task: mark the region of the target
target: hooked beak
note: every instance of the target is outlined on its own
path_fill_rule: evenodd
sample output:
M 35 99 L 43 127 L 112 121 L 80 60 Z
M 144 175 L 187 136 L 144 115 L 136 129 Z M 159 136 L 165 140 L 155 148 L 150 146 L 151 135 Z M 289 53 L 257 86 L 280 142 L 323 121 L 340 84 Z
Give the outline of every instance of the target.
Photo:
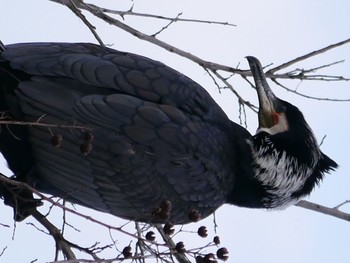
M 275 105 L 278 103 L 278 98 L 274 94 L 270 88 L 266 80 L 260 61 L 256 58 L 252 56 L 247 56 L 246 58 L 248 61 L 254 79 L 259 101 L 259 114 L 258 112 L 259 120 L 259 124 L 260 128 L 270 128 L 275 125 L 278 120 L 278 114 L 276 111 Z

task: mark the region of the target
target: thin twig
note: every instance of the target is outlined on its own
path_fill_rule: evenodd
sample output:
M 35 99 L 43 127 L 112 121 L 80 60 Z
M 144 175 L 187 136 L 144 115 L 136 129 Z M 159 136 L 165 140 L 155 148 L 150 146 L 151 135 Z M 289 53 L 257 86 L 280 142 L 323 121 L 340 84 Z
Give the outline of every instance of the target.
M 212 71 L 214 75 L 222 81 L 226 86 L 226 87 L 230 89 L 238 99 L 240 103 L 241 103 L 249 107 L 252 111 L 257 112 L 257 108 L 253 104 L 248 101 L 244 100 L 239 94 L 227 80 L 226 78 L 225 78 L 220 74 L 216 71 Z
M 83 1 L 79 0 L 49 0 L 51 1 L 62 4 L 69 8 L 77 17 L 79 17 L 92 33 L 101 46 L 105 46 L 105 45 L 102 40 L 97 33 L 96 30 L 95 26 L 92 25 L 86 18 L 82 13 L 80 9 L 83 4 L 84 4 Z
M 241 75 L 242 77 L 251 76 L 251 72 L 248 70 L 242 70 L 232 67 L 204 60 L 188 52 L 182 50 L 158 39 L 152 35 L 147 35 L 104 13 L 101 8 L 94 5 L 85 3 L 81 1 L 73 0 L 79 2 L 79 8 L 86 10 L 95 16 L 110 24 L 115 26 L 127 32 L 140 39 L 154 44 L 180 56 L 184 57 L 194 62 L 203 67 L 213 71 L 221 70 Z M 282 74 L 272 74 L 275 72 L 293 64 L 322 53 L 343 45 L 350 43 L 350 39 L 348 39 L 343 41 L 333 44 L 321 49 L 314 51 L 285 63 L 266 72 L 266 77 L 270 78 L 301 79 L 315 80 L 332 81 L 341 81 L 348 80 L 347 78 L 336 76 L 318 75 L 305 77 L 303 74 L 294 75 Z M 50 0 L 59 3 L 66 5 L 64 0 Z
M 5 252 L 7 248 L 7 246 L 5 246 L 0 253 L 0 257 L 1 259 L 1 255 L 2 257 Z
M 176 244 L 175 243 L 170 236 L 165 233 L 161 225 L 157 224 L 156 223 L 155 227 L 158 231 L 162 237 L 164 241 L 171 251 L 179 263 L 191 263 L 191 262 L 186 256 L 184 253 L 178 253 L 175 248 Z
M 350 200 L 345 200 L 345 201 L 334 207 L 334 209 L 339 210 L 340 207 L 346 204 L 349 204 L 350 202 Z
M 289 92 L 291 92 L 305 98 L 310 99 L 323 101 L 340 102 L 349 102 L 350 100 L 350 99 L 337 99 L 333 98 L 317 97 L 308 95 L 301 93 L 296 90 L 290 89 L 279 82 L 275 79 L 270 79 L 279 86 L 288 91 Z
M 319 146 L 320 148 L 323 144 L 327 136 L 328 135 L 324 135 L 321 140 L 319 144 Z
M 238 101 L 239 109 L 239 117 L 240 125 L 244 125 L 245 129 L 246 128 L 248 127 L 247 122 L 247 117 L 245 108 L 245 104 L 244 104 L 240 101 Z M 242 114 L 244 118 L 244 119 L 243 121 Z
M 161 28 L 160 30 L 153 34 L 151 35 L 154 37 L 155 37 L 165 30 L 169 28 L 170 26 L 171 25 L 176 22 L 176 20 L 172 20 L 170 21 L 169 22 L 169 23 Z
M 237 69 L 229 66 L 226 66 L 204 60 L 188 52 L 182 50 L 178 48 L 160 40 L 153 36 L 145 34 L 131 27 L 112 17 L 105 14 L 98 9 L 93 8 L 93 6 L 89 4 L 84 3 L 80 8 L 88 11 L 95 16 L 110 24 L 115 26 L 125 31 L 142 40 L 147 41 L 165 49 L 170 52 L 174 53 L 193 61 L 203 67 L 211 69 L 222 70 L 230 72 L 235 73 L 246 75 L 250 75 L 250 71 Z M 56 2 L 59 0 L 50 0 Z
M 341 219 L 345 220 L 346 221 L 350 221 L 350 214 L 343 212 L 337 209 L 333 208 L 326 207 L 321 205 L 310 202 L 309 201 L 301 200 L 296 204 L 294 205 L 300 207 L 314 211 L 328 215 Z
M 331 63 L 319 66 L 314 68 L 309 69 L 305 70 L 307 69 L 297 69 L 294 71 L 300 72 L 304 73 L 303 74 L 311 72 L 315 72 L 321 69 L 322 69 L 333 66 L 339 64 L 343 63 L 346 61 L 344 60 L 339 60 L 341 61 L 336 61 Z
M 136 16 L 150 18 L 165 20 L 167 20 L 175 22 L 188 22 L 199 23 L 214 24 L 219 25 L 236 27 L 237 25 L 230 23 L 226 22 L 214 21 L 204 20 L 192 19 L 184 18 L 180 18 L 181 15 L 182 17 L 182 12 L 178 13 L 176 17 L 169 17 L 158 15 L 148 14 L 135 12 L 131 10 L 125 11 L 119 11 L 97 6 L 92 4 L 89 5 L 96 8 L 97 8 L 102 12 L 119 15 L 124 18 L 126 16 Z
M 140 224 L 137 222 L 135 222 L 135 227 L 137 232 L 138 240 L 137 245 L 140 249 L 140 254 L 142 258 L 142 262 L 144 263 L 145 262 L 143 257 L 145 256 L 146 247 L 145 244 L 142 239 L 142 231 L 140 227 Z
M 71 248 L 70 244 L 66 241 L 61 233 L 58 228 L 53 225 L 47 218 L 35 209 L 30 214 L 42 225 L 48 230 L 51 236 L 55 239 L 57 250 L 60 250 L 64 254 L 66 258 L 70 260 L 74 260 L 76 259 L 75 255 L 71 249 Z
M 318 81 L 324 81 L 328 82 L 343 81 L 350 81 L 350 78 L 345 78 L 344 76 L 340 76 L 324 75 L 319 74 L 307 75 L 303 73 L 305 72 L 301 72 L 298 74 L 292 74 L 289 72 L 287 73 L 270 75 L 266 73 L 266 77 L 273 79 L 290 79 L 299 80 Z
M 63 128 L 76 129 L 87 130 L 91 130 L 91 128 L 87 126 L 71 125 L 61 124 L 57 124 L 38 122 L 30 122 L 24 121 L 6 120 L 0 120 L 0 125 L 4 124 L 5 125 L 12 125 L 31 126 L 36 126 L 50 128 Z
M 268 75 L 271 75 L 280 70 L 288 67 L 294 64 L 307 59 L 311 57 L 315 56 L 328 51 L 337 47 L 350 43 L 350 38 L 343 41 L 337 42 L 339 43 L 332 44 L 328 46 L 311 52 L 302 56 L 296 58 L 271 69 L 268 71 L 267 72 Z

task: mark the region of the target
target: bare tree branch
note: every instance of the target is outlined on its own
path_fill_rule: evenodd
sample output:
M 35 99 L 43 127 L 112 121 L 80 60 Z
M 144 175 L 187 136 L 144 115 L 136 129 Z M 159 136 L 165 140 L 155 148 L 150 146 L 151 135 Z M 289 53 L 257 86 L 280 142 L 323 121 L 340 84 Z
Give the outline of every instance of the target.
M 169 28 L 170 26 L 171 25 L 176 22 L 176 18 L 173 20 L 169 21 L 169 23 L 164 26 L 157 32 L 151 35 L 153 36 L 154 37 L 155 37 L 161 33 L 162 32 Z M 178 17 L 180 15 L 179 13 Z
M 248 70 L 242 70 L 228 66 L 204 60 L 188 52 L 182 50 L 158 39 L 153 35 L 148 35 L 141 32 L 104 13 L 111 10 L 102 8 L 92 4 L 87 4 L 80 0 L 75 0 L 75 4 L 78 8 L 86 10 L 92 14 L 108 23 L 117 27 L 129 33 L 142 40 L 144 40 L 159 46 L 171 52 L 187 58 L 192 61 L 203 67 L 213 71 L 221 70 L 239 74 L 242 76 L 251 76 L 251 72 Z M 335 80 L 347 81 L 350 79 L 339 76 L 315 75 L 317 76 L 305 76 L 305 74 L 293 74 L 289 73 L 281 74 L 273 74 L 276 72 L 292 65 L 298 62 L 305 60 L 346 44 L 350 44 L 350 38 L 345 40 L 311 52 L 282 64 L 267 71 L 266 76 L 270 78 L 281 78 L 309 80 L 324 80 L 328 81 Z M 330 66 L 341 62 L 336 62 L 323 66 L 306 70 L 302 70 L 302 73 L 312 72 L 318 69 Z M 66 0 L 49 0 L 66 5 Z M 168 18 L 173 22 L 179 21 L 179 19 L 175 18 L 174 19 Z M 131 10 L 126 13 L 133 13 Z M 116 11 L 117 14 L 120 11 Z M 124 14 L 123 12 L 118 14 Z
M 279 82 L 274 78 L 272 78 L 272 81 L 287 91 L 298 95 L 302 97 L 304 97 L 308 99 L 324 101 L 339 102 L 349 102 L 350 100 L 350 99 L 339 99 L 333 98 L 317 97 L 309 95 L 304 94 L 297 91 L 298 90 L 291 89 L 287 87 Z
M 223 82 L 226 86 L 226 88 L 229 88 L 234 94 L 238 99 L 239 101 L 239 103 L 243 104 L 249 107 L 252 111 L 257 112 L 257 107 L 248 101 L 244 100 L 240 95 L 226 79 L 216 71 L 213 71 L 214 75 Z
M 55 124 L 51 123 L 35 122 L 20 121 L 8 120 L 1 120 L 0 118 L 0 125 L 4 124 L 5 125 L 12 125 L 31 126 L 37 126 L 49 128 L 56 128 L 71 129 L 90 130 L 91 130 L 91 128 L 87 126 L 82 126 L 71 124 L 72 125 L 62 124 Z
M 164 30 L 172 23 L 179 20 L 176 18 L 168 18 L 171 22 L 156 33 L 152 35 L 145 34 L 106 14 L 105 13 L 113 10 L 111 10 L 91 4 L 85 3 L 81 0 L 49 0 L 66 5 L 72 5 L 70 1 L 73 1 L 76 8 L 86 10 L 95 16 L 110 24 L 115 26 L 125 31 L 142 40 L 150 42 L 171 52 L 186 58 L 196 63 L 209 72 L 213 72 L 216 77 L 222 80 L 225 84 L 237 97 L 242 105 L 246 105 L 254 111 L 254 106 L 240 96 L 235 90 L 218 72 L 220 70 L 237 74 L 246 79 L 247 76 L 251 76 L 251 72 L 248 70 L 243 70 L 229 66 L 223 65 L 205 60 L 188 52 L 182 50 L 158 39 L 156 35 Z M 305 60 L 346 44 L 350 44 L 350 39 L 345 40 L 314 51 L 282 64 L 267 71 L 266 76 L 274 80 L 277 84 L 285 89 L 303 97 L 319 100 L 324 100 L 338 102 L 350 101 L 350 98 L 341 99 L 325 98 L 320 98 L 309 96 L 287 88 L 276 82 L 276 79 L 287 79 L 310 80 L 333 81 L 349 81 L 350 79 L 342 76 L 318 75 L 309 73 L 343 62 L 341 61 L 335 62 L 309 69 L 295 69 L 286 73 L 280 74 L 275 74 L 275 72 L 290 66 L 298 62 Z M 135 14 L 147 17 L 147 14 L 134 13 L 131 8 L 129 11 L 120 11 L 110 12 L 121 16 Z M 73 9 L 72 11 L 76 13 Z
M 60 3 L 68 7 L 76 16 L 80 18 L 83 22 L 89 29 L 101 46 L 105 46 L 102 40 L 99 36 L 96 31 L 96 28 L 88 21 L 79 8 L 81 5 L 81 4 L 80 0 L 57 0 L 59 1 L 50 0 L 54 2 Z
M 142 40 L 144 40 L 154 44 L 165 49 L 170 52 L 174 53 L 193 61 L 203 67 L 213 70 L 220 70 L 246 75 L 251 75 L 250 70 L 244 70 L 236 69 L 232 67 L 222 65 L 204 60 L 188 52 L 182 50 L 158 39 L 152 35 L 148 35 L 143 33 L 116 19 L 103 13 L 100 9 L 94 8 L 94 6 L 83 2 L 78 2 L 80 3 L 79 8 L 89 11 L 90 13 L 106 22 L 119 28 Z M 58 3 L 65 5 L 65 1 L 61 0 L 49 0 Z
M 71 249 L 71 244 L 65 240 L 65 239 L 61 233 L 61 231 L 56 227 L 43 215 L 35 209 L 31 213 L 32 216 L 43 226 L 48 230 L 50 234 L 54 239 L 56 243 L 56 256 L 55 260 L 59 259 L 58 258 L 58 251 L 61 251 L 68 260 L 76 260 L 76 259 L 75 255 Z
M 268 74 L 266 75 L 271 75 L 280 70 L 288 67 L 294 64 L 307 59 L 315 56 L 328 51 L 337 47 L 350 43 L 350 38 L 343 41 L 337 42 L 339 43 L 332 44 L 328 46 L 311 52 L 302 56 L 296 58 L 280 65 L 280 66 L 275 67 L 266 72 Z
M 174 255 L 176 259 L 177 259 L 179 263 L 191 263 L 191 262 L 186 256 L 184 253 L 178 253 L 178 251 L 176 251 L 176 245 L 175 243 L 170 236 L 166 234 L 161 226 L 162 225 L 155 225 L 156 228 L 161 235 L 164 241 Z
M 11 179 L 0 173 L 0 190 L 2 189 L 1 187 L 7 188 L 9 184 L 10 185 L 17 187 L 19 189 L 24 189 L 30 191 L 30 192 L 35 194 L 44 201 L 48 201 L 47 202 L 68 212 L 83 218 L 87 220 L 110 229 L 117 231 L 121 233 L 129 236 L 136 239 L 139 238 L 135 235 L 123 230 L 122 227 L 115 227 L 102 222 L 84 214 L 80 213 L 77 211 L 63 205 L 46 196 L 34 188 L 23 182 L 16 181 Z M 152 242 L 145 239 L 144 241 L 153 243 Z M 0 191 L 0 198 L 2 193 Z
M 256 113 L 257 108 L 237 92 L 229 81 L 230 77 L 226 78 L 219 71 L 223 71 L 238 74 L 253 87 L 252 83 L 246 78 L 252 74 L 249 70 L 244 70 L 208 61 L 160 40 L 157 36 L 175 22 L 191 22 L 235 26 L 231 23 L 181 18 L 182 12 L 173 18 L 164 16 L 140 13 L 135 12 L 131 9 L 127 11 L 121 11 L 113 10 L 86 3 L 82 0 L 49 0 L 67 6 L 75 15 L 79 17 L 92 33 L 101 46 L 105 46 L 102 40 L 97 33 L 95 28 L 83 14 L 81 10 L 86 10 L 100 19 L 125 31 L 142 40 L 147 41 L 176 54 L 195 62 L 206 70 L 216 86 L 221 89 L 218 83 L 220 81 L 233 92 L 238 99 L 240 109 L 244 111 L 246 106 Z M 186 256 L 200 254 L 202 249 L 207 248 L 211 244 L 181 253 L 176 248 L 176 244 L 172 238 L 164 232 L 163 228 L 159 225 L 154 226 L 159 232 L 166 244 L 158 243 L 143 237 L 142 230 L 137 223 L 137 233 L 135 234 L 125 231 L 123 227 L 116 227 L 112 226 L 69 208 L 47 197 L 25 183 L 14 181 L 0 174 L 0 197 L 3 189 L 11 185 L 24 189 L 39 196 L 43 200 L 68 212 L 105 227 L 109 230 L 115 230 L 137 240 L 136 248 L 140 248 L 140 253 L 136 252 L 128 259 L 144 263 L 146 258 L 155 258 L 163 262 L 174 262 L 174 258 L 181 263 L 188 263 L 192 261 Z M 315 74 L 316 71 L 344 62 L 338 61 L 308 69 L 297 68 L 286 73 L 276 74 L 276 72 L 335 48 L 350 43 L 350 38 L 314 51 L 284 63 L 267 71 L 266 75 L 281 87 L 300 96 L 310 99 L 330 101 L 350 101 L 350 99 L 337 99 L 313 97 L 288 88 L 277 81 L 277 79 L 317 80 L 326 81 L 349 81 L 350 79 L 342 76 L 336 76 Z M 104 248 L 96 248 L 95 245 L 89 248 L 83 248 L 66 240 L 62 232 L 48 220 L 46 216 L 37 211 L 37 209 L 33 209 L 29 212 L 37 221 L 47 229 L 56 242 L 56 260 L 58 259 L 58 252 L 61 251 L 67 260 L 56 261 L 61 263 L 84 262 L 111 262 L 124 261 L 127 257 L 121 257 L 103 260 L 96 256 L 95 250 Z M 168 24 L 152 35 L 145 34 L 105 13 L 119 15 L 122 19 L 126 16 L 134 16 L 167 20 Z M 340 207 L 350 202 L 346 201 L 333 208 L 323 206 L 303 200 L 298 202 L 296 206 L 335 217 L 343 220 L 350 221 L 350 214 L 340 211 Z M 16 125 L 39 126 L 50 128 L 60 128 L 90 130 L 89 127 L 74 125 L 50 124 L 41 122 L 41 118 L 36 122 L 19 122 L 8 119 L 0 116 L 0 124 L 9 125 Z M 71 248 L 80 250 L 92 256 L 94 260 L 77 259 Z M 158 252 L 159 247 L 163 248 L 166 252 Z M 0 252 L 1 257 L 7 247 Z
M 168 17 L 159 15 L 155 15 L 146 13 L 138 13 L 133 11 L 132 8 L 130 10 L 126 11 L 113 10 L 111 9 L 101 7 L 91 4 L 90 5 L 90 6 L 100 10 L 102 12 L 119 15 L 123 18 L 126 16 L 136 16 L 140 17 L 153 18 L 157 19 L 166 20 L 174 22 L 187 22 L 200 23 L 213 24 L 227 26 L 237 26 L 237 25 L 227 22 L 212 21 L 204 20 L 192 19 L 184 18 L 180 18 L 181 15 L 182 17 L 182 12 L 178 13 L 175 17 Z M 52 0 L 50 1 L 54 1 L 56 0 Z
M 296 206 L 311 210 L 317 212 L 332 216 L 346 221 L 350 221 L 350 214 L 346 213 L 341 211 L 336 208 L 331 208 L 317 204 L 308 201 L 302 200 L 295 204 L 295 206 Z

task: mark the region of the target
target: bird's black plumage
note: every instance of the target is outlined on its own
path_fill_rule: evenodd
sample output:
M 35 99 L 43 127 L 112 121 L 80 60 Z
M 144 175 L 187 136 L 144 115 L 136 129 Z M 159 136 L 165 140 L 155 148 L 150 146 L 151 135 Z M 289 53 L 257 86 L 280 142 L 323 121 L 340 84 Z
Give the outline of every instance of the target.
M 244 128 L 230 121 L 222 110 L 202 87 L 187 77 L 161 63 L 138 55 L 121 52 L 91 44 L 51 43 L 28 43 L 4 46 L 0 56 L 0 108 L 8 120 L 32 122 L 30 126 L 2 125 L 0 136 L 0 149 L 17 178 L 25 181 L 44 192 L 63 197 L 70 201 L 125 218 L 148 222 L 161 222 L 188 223 L 195 212 L 205 218 L 223 204 L 229 203 L 241 206 L 270 208 L 285 205 L 310 193 L 316 183 L 321 180 L 324 172 L 336 167 L 335 163 L 320 151 L 310 129 L 298 109 L 283 101 L 271 96 L 259 62 L 253 57 L 248 58 L 257 85 L 259 98 L 263 97 L 264 87 L 268 98 L 276 109 L 269 118 L 264 110 L 258 115 L 261 126 L 256 136 L 252 136 Z M 53 134 L 62 139 L 55 147 L 52 143 Z M 286 163 L 273 163 L 271 158 L 282 158 Z M 264 163 L 264 156 L 269 156 L 268 163 Z M 260 100 L 261 110 L 266 106 Z M 295 147 L 297 141 L 302 148 Z M 304 178 L 297 181 L 293 177 Z M 279 123 L 283 124 L 279 130 Z

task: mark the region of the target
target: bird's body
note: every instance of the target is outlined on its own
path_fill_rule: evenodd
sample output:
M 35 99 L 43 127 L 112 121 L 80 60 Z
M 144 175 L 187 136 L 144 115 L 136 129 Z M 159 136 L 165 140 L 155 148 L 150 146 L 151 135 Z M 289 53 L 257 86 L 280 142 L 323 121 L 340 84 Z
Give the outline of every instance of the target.
M 159 62 L 137 55 L 120 52 L 90 44 L 50 43 L 30 43 L 5 46 L 0 55 L 0 109 L 8 121 L 24 121 L 30 123 L 26 126 L 6 124 L 2 126 L 0 137 L 0 149 L 16 176 L 44 192 L 63 197 L 70 201 L 128 219 L 149 222 L 163 222 L 186 223 L 192 220 L 193 214 L 199 213 L 204 218 L 226 202 L 242 206 L 271 208 L 287 204 L 311 192 L 314 186 L 322 177 L 322 173 L 336 167 L 335 163 L 321 152 L 308 126 L 299 126 L 304 120 L 300 112 L 293 106 L 301 116 L 296 122 L 299 128 L 295 128 L 291 122 L 285 131 L 277 130 L 277 134 L 271 134 L 268 125 L 253 137 L 244 128 L 230 121 L 222 110 L 202 87 L 180 73 Z M 291 130 L 296 130 L 296 135 L 284 150 L 284 136 Z M 257 63 L 252 57 L 250 61 L 252 70 Z M 305 156 L 305 146 L 310 152 L 309 156 Z M 312 139 L 303 139 L 307 135 Z M 299 143 L 300 149 L 294 146 Z

